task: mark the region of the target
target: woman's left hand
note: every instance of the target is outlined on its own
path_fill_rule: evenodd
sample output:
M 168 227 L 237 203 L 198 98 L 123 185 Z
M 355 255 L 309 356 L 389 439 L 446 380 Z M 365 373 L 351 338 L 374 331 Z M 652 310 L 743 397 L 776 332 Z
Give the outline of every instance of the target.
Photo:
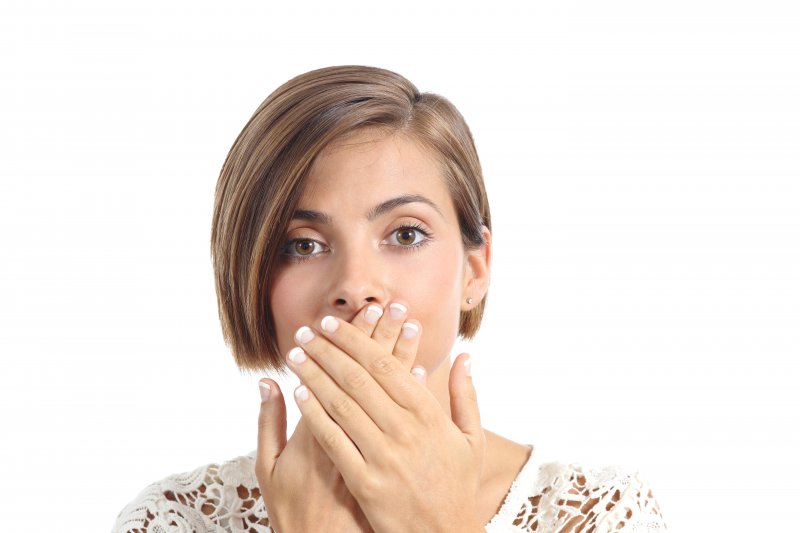
M 461 532 L 485 531 L 476 514 L 476 503 L 486 446 L 474 387 L 469 372 L 469 355 L 461 354 L 451 367 L 449 379 L 451 419 L 423 382 L 405 370 L 392 352 L 348 322 L 327 316 L 313 331 L 314 337 L 304 342 L 296 338 L 299 345 L 310 357 L 303 364 L 289 364 L 309 391 L 305 400 L 295 394 L 301 412 L 314 436 L 341 474 L 348 488 L 376 532 L 387 533 L 396 531 Z

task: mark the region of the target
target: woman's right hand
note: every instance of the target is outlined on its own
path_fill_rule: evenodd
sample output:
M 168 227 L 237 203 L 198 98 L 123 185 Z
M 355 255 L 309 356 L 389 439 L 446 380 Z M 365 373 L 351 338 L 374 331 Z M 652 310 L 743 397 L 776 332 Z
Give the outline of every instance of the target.
M 301 418 L 288 442 L 286 438 L 286 407 L 282 392 L 274 380 L 262 378 L 261 383 L 268 383 L 270 393 L 267 401 L 262 401 L 258 425 L 258 447 L 256 456 L 255 471 L 272 529 L 278 533 L 291 533 L 312 531 L 322 529 L 335 533 L 356 532 L 372 532 L 370 525 L 357 502 L 346 487 L 341 475 Z M 395 319 L 389 308 L 384 310 L 373 303 L 359 311 L 352 323 L 378 342 L 390 348 L 406 369 L 410 371 L 415 359 L 422 328 L 416 320 L 404 320 L 405 312 Z M 410 339 L 401 334 L 403 324 L 409 322 L 417 326 L 418 334 Z M 370 315 L 375 316 L 374 308 L 385 312 L 377 318 L 377 323 L 370 322 Z

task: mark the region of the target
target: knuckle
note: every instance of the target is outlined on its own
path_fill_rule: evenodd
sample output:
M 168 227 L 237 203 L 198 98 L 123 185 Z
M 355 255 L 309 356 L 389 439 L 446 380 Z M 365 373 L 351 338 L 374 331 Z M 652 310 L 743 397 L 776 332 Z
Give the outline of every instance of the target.
M 269 414 L 265 412 L 267 410 L 263 409 L 259 414 L 257 425 L 258 430 L 267 433 L 271 431 L 273 426 L 274 422 L 272 418 L 270 418 Z
M 398 369 L 398 365 L 397 361 L 393 358 L 385 357 L 381 357 L 374 360 L 370 363 L 370 368 L 374 373 L 382 375 L 390 375 L 396 373 Z
M 353 403 L 350 399 L 342 397 L 344 398 L 337 398 L 330 403 L 332 414 L 337 417 L 347 417 L 351 415 L 354 407 Z
M 350 390 L 359 390 L 365 387 L 368 383 L 368 375 L 366 371 L 361 368 L 358 370 L 352 371 L 348 373 L 344 376 L 344 383 L 346 387 Z
M 337 451 L 341 443 L 339 436 L 335 433 L 331 432 L 328 432 L 323 435 L 320 443 L 323 448 L 330 452 Z

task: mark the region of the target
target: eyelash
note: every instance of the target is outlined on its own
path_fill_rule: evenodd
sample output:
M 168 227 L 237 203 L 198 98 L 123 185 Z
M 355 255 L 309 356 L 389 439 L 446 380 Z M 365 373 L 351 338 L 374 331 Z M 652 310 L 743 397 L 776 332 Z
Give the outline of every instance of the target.
M 416 251 L 430 242 L 433 234 L 418 224 L 405 224 L 394 229 L 391 233 L 395 235 L 398 231 L 405 230 L 415 230 L 423 235 L 425 239 L 416 243 L 408 245 L 391 245 L 400 249 L 405 252 L 409 252 Z M 319 243 L 313 239 L 300 237 L 287 241 L 282 248 L 282 256 L 287 260 L 293 262 L 302 262 L 307 261 L 319 255 L 320 253 L 305 255 L 294 255 L 286 252 L 296 243 L 305 241 Z

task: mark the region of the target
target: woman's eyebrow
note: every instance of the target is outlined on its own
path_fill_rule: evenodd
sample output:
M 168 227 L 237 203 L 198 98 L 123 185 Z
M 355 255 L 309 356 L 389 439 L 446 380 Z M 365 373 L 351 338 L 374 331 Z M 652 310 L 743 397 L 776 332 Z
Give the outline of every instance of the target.
M 431 200 L 423 196 L 415 194 L 406 194 L 385 201 L 372 208 L 366 215 L 367 220 L 371 221 L 379 216 L 400 206 L 410 203 L 424 203 L 435 209 L 443 219 L 444 216 L 438 206 Z M 301 220 L 314 221 L 326 225 L 330 225 L 332 221 L 332 216 L 315 210 L 297 209 L 292 216 L 292 220 Z

